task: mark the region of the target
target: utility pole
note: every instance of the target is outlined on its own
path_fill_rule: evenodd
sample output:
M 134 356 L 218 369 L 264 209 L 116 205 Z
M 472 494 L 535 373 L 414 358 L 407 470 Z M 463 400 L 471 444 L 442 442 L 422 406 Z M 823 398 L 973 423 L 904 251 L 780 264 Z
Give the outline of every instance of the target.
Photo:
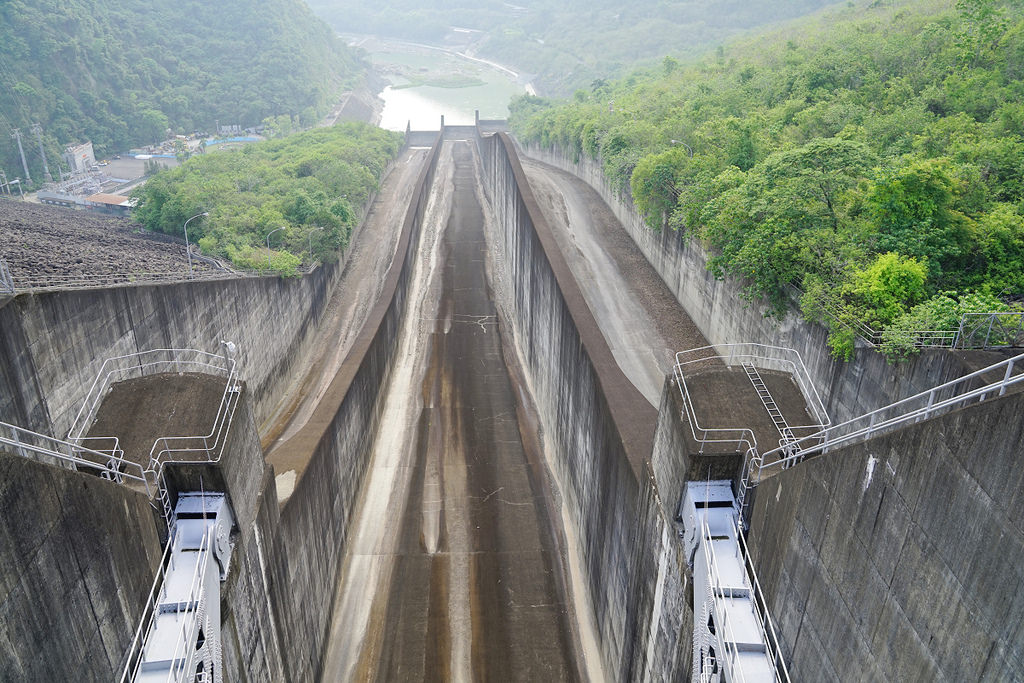
M 16 139 L 27 181 L 31 183 L 31 178 L 25 158 L 21 137 L 20 130 L 15 128 L 12 133 L 12 137 Z
M 37 135 L 40 151 L 42 158 L 44 174 L 47 182 L 53 183 L 53 179 L 48 167 L 47 160 L 42 138 L 42 127 L 38 122 L 32 125 L 32 131 Z
M 8 184 L 6 175 L 4 171 L 0 169 L 0 192 L 3 192 L 5 194 L 10 195 L 9 185 Z

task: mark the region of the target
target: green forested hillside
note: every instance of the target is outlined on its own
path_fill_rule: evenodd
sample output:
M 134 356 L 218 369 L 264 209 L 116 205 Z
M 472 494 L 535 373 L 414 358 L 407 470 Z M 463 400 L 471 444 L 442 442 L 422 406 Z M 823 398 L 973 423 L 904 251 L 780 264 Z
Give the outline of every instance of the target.
M 485 32 L 475 49 L 481 54 L 537 76 L 537 84 L 546 93 L 567 94 L 577 87 L 620 72 L 640 60 L 671 54 L 695 56 L 729 36 L 750 28 L 803 15 L 836 0 L 642 0 L 623 2 L 619 0 L 518 0 L 514 4 L 493 0 L 385 0 L 374 5 L 356 0 L 310 0 L 310 5 L 340 31 L 377 34 L 414 40 L 442 42 L 452 26 Z
M 165 138 L 168 127 L 176 132 L 212 131 L 216 120 L 223 124 L 255 125 L 269 115 L 293 114 L 312 124 L 341 87 L 360 79 L 364 67 L 301 0 L 227 0 L 213 3 L 188 0 L 7 0 L 0 4 L 0 166 L 10 174 L 23 175 L 9 129 L 42 123 L 52 166 L 64 144 L 91 139 L 99 156 Z M 41 161 L 34 138 L 28 138 L 25 143 L 34 180 L 41 172 Z
M 359 217 L 357 212 L 377 186 L 389 161 L 398 153 L 403 135 L 359 123 L 348 123 L 326 128 L 319 128 L 270 141 L 251 144 L 236 150 L 216 151 L 192 157 L 178 168 L 159 172 L 133 194 L 139 200 L 134 215 L 149 230 L 183 236 L 183 221 L 204 211 L 210 215 L 189 224 L 189 238 L 200 245 L 204 253 L 228 258 L 239 268 L 265 269 L 268 265 L 268 254 L 264 247 L 267 234 L 280 226 L 287 228 L 273 235 L 269 266 L 287 274 L 294 273 L 301 261 L 311 257 L 330 260 L 347 245 L 349 235 Z
M 908 0 L 904 2 L 857 3 L 758 40 L 732 46 L 699 63 L 684 66 L 673 60 L 618 82 L 581 91 L 567 104 L 526 97 L 513 105 L 513 126 L 524 141 L 552 144 L 600 159 L 608 176 L 631 196 L 653 229 L 681 230 L 707 245 L 716 274 L 743 277 L 751 300 L 767 301 L 776 313 L 787 307 L 795 285 L 803 290 L 803 313 L 830 325 L 836 354 L 849 354 L 854 336 L 843 320 L 890 330 L 890 349 L 897 353 L 911 341 L 901 330 L 950 329 L 963 311 L 1004 309 L 1024 295 L 1024 9 L 1019 3 L 994 0 Z

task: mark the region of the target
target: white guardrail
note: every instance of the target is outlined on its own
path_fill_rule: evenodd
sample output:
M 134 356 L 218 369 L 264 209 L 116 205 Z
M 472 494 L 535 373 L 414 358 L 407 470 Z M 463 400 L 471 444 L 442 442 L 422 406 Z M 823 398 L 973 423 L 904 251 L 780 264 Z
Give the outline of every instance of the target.
M 160 374 L 193 372 L 224 377 L 225 383 L 210 431 L 201 435 L 158 437 L 153 443 L 147 464 L 143 469 L 144 475 L 153 486 L 169 526 L 172 518 L 170 495 L 164 476 L 166 465 L 173 464 L 215 463 L 220 460 L 240 394 L 240 384 L 235 360 L 231 357 L 235 346 L 229 342 L 222 342 L 223 353 L 219 355 L 192 349 L 158 349 L 111 358 L 104 361 L 84 400 L 68 435 L 68 441 L 76 446 L 90 444 L 93 450 L 102 454 L 113 454 L 112 449 L 118 448 L 116 437 L 87 436 L 102 402 L 114 383 L 137 377 Z
M 748 680 L 739 657 L 746 651 L 741 644 L 742 640 L 733 631 L 732 621 L 727 614 L 721 598 L 748 598 L 765 650 L 764 654 L 771 667 L 775 683 L 790 683 L 790 678 L 777 633 L 748 553 L 742 530 L 733 521 L 731 534 L 736 541 L 735 550 L 744 569 L 746 585 L 738 586 L 724 580 L 719 569 L 720 565 L 713 544 L 713 537 L 706 517 L 701 523 L 701 541 L 708 573 L 708 594 L 705 599 L 711 606 L 716 633 L 715 637 L 719 646 L 712 666 L 705 666 L 703 674 L 711 681 L 710 670 L 715 663 L 726 672 L 725 680 L 731 683 L 743 683 Z M 700 664 L 694 661 L 694 671 Z M 754 680 L 763 680 L 758 676 Z
M 830 424 L 830 420 L 799 353 L 791 348 L 752 343 L 739 343 L 695 348 L 677 353 L 673 372 L 680 390 L 683 404 L 693 437 L 703 453 L 707 444 L 736 444 L 729 452 L 747 453 L 757 449 L 757 441 L 751 429 L 743 427 L 710 427 L 701 425 L 697 417 L 689 386 L 686 380 L 687 374 L 717 366 L 731 368 L 749 364 L 762 369 L 785 372 L 792 376 L 816 422 L 799 425 L 790 425 L 790 429 L 804 431 L 812 430 L 816 432 Z
M 47 458 L 58 461 L 51 464 L 67 463 L 79 468 L 93 471 L 105 479 L 123 484 L 134 481 L 143 485 L 147 494 L 152 498 L 153 492 L 149 477 L 141 464 L 124 459 L 116 438 L 110 441 L 110 448 L 102 451 L 89 448 L 77 443 L 65 441 L 31 431 L 8 423 L 0 422 L 0 446 L 15 455 L 19 455 L 28 459 L 46 461 Z
M 170 532 L 172 523 L 171 500 L 165 477 L 166 466 L 172 464 L 217 463 L 221 458 L 241 392 L 235 360 L 231 356 L 235 346 L 229 342 L 222 342 L 223 354 L 219 355 L 191 349 L 159 349 L 107 359 L 102 365 L 78 413 L 66 441 L 45 435 L 0 421 L 0 446 L 12 453 L 29 459 L 62 463 L 97 473 L 102 478 L 123 484 L 140 483 L 148 497 L 158 499 Z M 104 397 L 108 394 L 113 383 L 140 376 L 187 372 L 220 375 L 226 380 L 210 431 L 202 435 L 158 437 L 154 442 L 146 465 L 126 459 L 118 438 L 113 436 L 87 436 Z
M 775 468 L 786 468 L 808 457 L 875 436 L 913 422 L 917 422 L 991 397 L 1004 395 L 1009 388 L 1024 381 L 1024 353 L 1013 357 L 853 419 L 832 426 L 763 454 L 758 465 L 758 473 Z M 777 457 L 774 461 L 765 463 L 771 457 Z M 1001 378 L 992 381 L 993 375 Z
M 210 527 L 203 536 L 197 552 L 198 560 L 189 581 L 189 586 L 182 599 L 178 601 L 176 612 L 181 613 L 187 611 L 193 613 L 195 618 L 181 618 L 179 632 L 175 634 L 173 654 L 169 658 L 170 663 L 166 678 L 167 683 L 173 683 L 187 679 L 183 678 L 188 672 L 185 667 L 193 663 L 186 649 L 195 641 L 196 631 L 200 626 L 205 613 L 206 592 L 204 588 L 204 580 L 212 553 L 214 528 Z M 129 683 L 138 679 L 143 662 L 143 652 L 146 646 L 146 635 L 151 633 L 165 601 L 168 589 L 167 572 L 180 544 L 180 537 L 176 535 L 166 546 L 146 604 L 145 610 L 126 656 L 126 665 L 122 672 L 120 683 Z
M 788 433 L 816 434 L 832 423 L 800 354 L 794 349 L 756 343 L 739 343 L 695 348 L 677 353 L 673 371 L 681 393 L 684 413 L 694 439 L 699 445 L 699 452 L 704 453 L 708 444 L 716 444 L 725 448 L 725 452 L 734 452 L 744 455 L 738 498 L 740 509 L 744 509 L 749 491 L 755 484 L 752 478 L 755 472 L 759 474 L 764 458 L 760 453 L 755 435 L 751 429 L 743 427 L 709 427 L 700 425 L 686 378 L 686 374 L 717 366 L 731 368 L 748 364 L 758 368 L 789 373 L 796 383 L 815 422 L 799 425 L 788 425 Z M 780 448 L 792 441 L 793 437 L 779 439 Z

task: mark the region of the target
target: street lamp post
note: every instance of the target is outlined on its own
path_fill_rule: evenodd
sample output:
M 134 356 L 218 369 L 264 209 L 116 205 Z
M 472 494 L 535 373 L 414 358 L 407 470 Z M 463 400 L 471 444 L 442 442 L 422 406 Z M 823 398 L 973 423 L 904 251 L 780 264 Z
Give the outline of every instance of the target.
M 187 230 L 188 223 L 195 218 L 208 216 L 209 212 L 202 212 L 186 220 L 183 226 L 184 234 L 185 235 L 186 249 L 189 271 L 189 279 L 193 279 L 193 268 Z
M 271 266 L 270 253 L 270 237 L 275 233 L 281 230 L 283 230 L 288 226 L 283 226 L 273 230 L 268 234 L 266 239 L 267 241 L 268 256 L 267 257 L 267 266 L 269 271 Z
M 694 153 L 691 147 L 686 143 L 680 140 L 673 139 L 669 141 L 676 146 L 676 144 L 684 146 L 688 152 L 690 158 L 692 158 Z
M 325 229 L 322 227 L 315 227 L 309 231 L 309 253 L 311 265 L 313 260 L 312 253 L 312 236 L 314 232 L 318 231 L 322 231 Z

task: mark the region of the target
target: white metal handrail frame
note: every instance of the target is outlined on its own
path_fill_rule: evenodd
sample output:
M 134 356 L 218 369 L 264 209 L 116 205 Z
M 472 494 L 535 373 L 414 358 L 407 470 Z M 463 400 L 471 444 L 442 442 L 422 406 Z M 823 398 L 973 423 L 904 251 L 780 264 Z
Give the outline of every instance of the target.
M 212 539 L 215 529 L 211 525 L 204 533 L 197 551 L 200 559 L 196 564 L 185 599 L 187 604 L 194 604 L 192 611 L 197 617 L 192 620 L 185 620 L 176 640 L 167 682 L 176 681 L 184 671 L 181 666 L 188 664 L 188 658 L 184 657 L 195 633 L 198 622 L 204 611 L 205 593 L 202 589 L 202 583 L 212 552 Z M 151 632 L 167 589 L 166 576 L 168 568 L 174 557 L 174 552 L 179 544 L 179 537 L 175 536 L 173 540 L 167 544 L 146 602 L 146 610 L 137 628 L 123 668 L 120 683 L 128 683 L 136 679 L 142 664 L 147 635 Z M 179 656 L 183 661 L 179 665 Z
M 789 373 L 796 383 L 816 422 L 798 425 L 790 425 L 790 429 L 801 430 L 813 429 L 817 431 L 832 423 L 799 352 L 791 348 L 750 342 L 707 346 L 676 353 L 676 375 L 681 384 L 685 383 L 685 371 L 699 364 L 711 361 L 719 362 L 729 368 L 749 364 L 758 368 Z
M 677 363 L 673 366 L 673 373 L 679 389 L 683 405 L 683 412 L 689 426 L 694 441 L 699 444 L 699 452 L 703 453 L 707 444 L 736 444 L 729 452 L 748 453 L 752 450 L 756 451 L 756 438 L 752 430 L 741 427 L 737 428 L 729 427 L 725 428 L 705 427 L 701 425 L 697 417 L 692 398 L 685 378 L 684 367 L 691 366 L 706 361 L 715 362 L 719 357 L 709 354 L 705 357 L 694 359 L 681 363 L 680 354 L 702 351 L 714 347 L 701 347 L 701 348 L 675 354 Z
M 150 481 L 145 469 L 141 464 L 124 459 L 115 439 L 111 450 L 102 451 L 41 434 L 8 423 L 0 422 L 0 445 L 9 447 L 14 454 L 31 459 L 35 459 L 29 454 L 48 457 L 72 464 L 79 468 L 86 468 L 96 471 L 100 477 L 121 484 L 131 481 L 142 483 L 148 496 L 152 497 Z
M 836 301 L 824 295 L 816 300 L 822 311 L 835 321 L 851 330 L 863 341 L 873 347 L 880 347 L 888 343 L 909 341 L 912 346 L 919 348 L 975 349 L 1017 347 L 1024 345 L 1024 311 L 998 311 L 963 314 L 956 330 L 901 330 L 895 329 L 875 330 L 844 308 Z M 1010 337 L 997 343 L 992 343 L 992 332 Z M 981 329 L 985 329 L 984 339 L 979 343 L 974 340 Z M 803 293 L 800 288 L 792 285 L 793 290 L 799 298 Z M 1012 320 L 1011 326 L 1007 327 L 1003 320 Z
M 140 619 L 125 661 L 120 683 L 128 683 L 135 678 L 141 665 L 142 653 L 145 643 L 145 635 L 149 633 L 159 611 L 159 598 L 158 589 L 166 589 L 164 580 L 171 557 L 177 545 L 176 539 L 172 538 L 166 545 L 149 593 L 145 602 L 145 611 Z
M 917 422 L 966 405 L 972 401 L 982 401 L 989 397 L 1005 395 L 1008 388 L 1024 381 L 1024 353 L 1013 357 L 847 421 L 829 427 L 820 432 L 779 447 L 764 454 L 758 466 L 759 473 L 776 467 L 786 468 L 814 453 L 820 453 L 891 430 L 911 422 Z M 984 376 L 1002 372 L 1002 378 L 993 382 L 986 382 Z M 772 455 L 779 457 L 773 462 L 763 464 Z
M 753 564 L 741 525 L 737 523 L 738 519 L 732 521 L 733 532 L 737 539 L 747 576 L 752 588 L 752 598 L 754 606 L 754 611 L 765 639 L 767 654 L 776 672 L 776 679 L 782 683 L 788 683 L 790 679 L 788 667 L 782 654 L 781 644 Z
M 135 377 L 168 373 L 196 372 L 225 376 L 225 384 L 214 420 L 209 432 L 203 435 L 159 437 L 153 443 L 147 465 L 142 468 L 147 479 L 152 482 L 169 531 L 173 532 L 170 493 L 166 480 L 166 466 L 172 464 L 212 464 L 220 461 L 240 395 L 240 388 L 236 363 L 227 350 L 222 354 L 215 354 L 194 349 L 157 349 L 105 359 L 81 406 L 68 436 L 68 440 L 73 443 L 106 439 L 116 444 L 116 437 L 88 437 L 84 435 L 92 425 L 103 399 L 109 391 L 113 383 Z M 230 344 L 222 341 L 222 348 Z
M 195 618 L 184 622 L 177 637 L 171 666 L 167 679 L 167 683 L 178 682 L 183 674 L 192 673 L 185 668 L 193 663 L 188 654 L 188 650 L 196 637 L 200 627 L 199 623 L 205 615 L 205 604 L 206 592 L 203 588 L 203 584 L 212 553 L 213 526 L 209 526 L 205 532 L 201 541 L 199 550 L 200 560 L 197 564 L 192 576 L 188 593 L 188 600 L 195 605 L 194 610 Z
M 101 404 L 113 384 L 132 378 L 158 374 L 194 372 L 224 376 L 227 380 L 225 387 L 225 396 L 236 374 L 235 361 L 225 354 L 221 355 L 193 349 L 171 349 L 150 350 L 106 359 L 101 365 L 68 433 L 68 441 L 77 442 L 91 438 L 112 438 L 108 437 L 87 437 L 86 433 L 92 425 Z
M 855 333 L 862 341 L 875 348 L 882 346 L 885 341 L 896 338 L 909 340 L 912 346 L 919 348 L 954 348 L 959 337 L 957 330 L 914 330 L 910 331 L 888 330 L 874 330 L 852 312 L 844 307 L 839 301 L 824 294 L 816 298 L 816 302 L 827 316 Z M 806 293 L 795 284 L 790 284 L 792 293 L 799 299 Z
M 752 609 L 765 645 L 766 655 L 772 667 L 776 683 L 790 683 L 789 672 L 781 653 L 777 634 L 761 592 L 759 583 L 748 556 L 746 546 L 740 529 L 732 522 L 733 534 L 736 538 L 736 548 L 745 570 L 746 586 L 727 586 L 721 577 L 710 528 L 706 516 L 701 522 L 702 536 L 701 542 L 708 570 L 708 590 L 716 631 L 715 637 L 722 652 L 716 651 L 716 661 L 727 670 L 727 681 L 744 683 L 746 679 L 737 661 L 740 651 L 736 644 L 738 640 L 734 634 L 731 623 L 720 600 L 714 599 L 719 596 L 732 598 L 736 597 L 735 590 L 741 588 L 750 596 Z M 700 665 L 694 661 L 695 668 Z
M 750 487 L 754 485 L 751 480 L 755 471 L 759 477 L 764 458 L 760 453 L 755 435 L 751 429 L 743 427 L 715 428 L 700 426 L 685 377 L 686 372 L 702 365 L 733 367 L 747 363 L 764 369 L 788 372 L 793 378 L 817 422 L 801 425 L 790 425 L 790 430 L 817 433 L 832 423 L 799 352 L 791 348 L 755 343 L 739 343 L 700 347 L 677 353 L 673 372 L 680 390 L 686 419 L 694 439 L 700 445 L 699 452 L 704 453 L 707 444 L 736 444 L 731 451 L 744 455 L 738 495 L 739 508 L 744 511 Z M 791 442 L 787 436 L 779 440 L 780 448 Z

